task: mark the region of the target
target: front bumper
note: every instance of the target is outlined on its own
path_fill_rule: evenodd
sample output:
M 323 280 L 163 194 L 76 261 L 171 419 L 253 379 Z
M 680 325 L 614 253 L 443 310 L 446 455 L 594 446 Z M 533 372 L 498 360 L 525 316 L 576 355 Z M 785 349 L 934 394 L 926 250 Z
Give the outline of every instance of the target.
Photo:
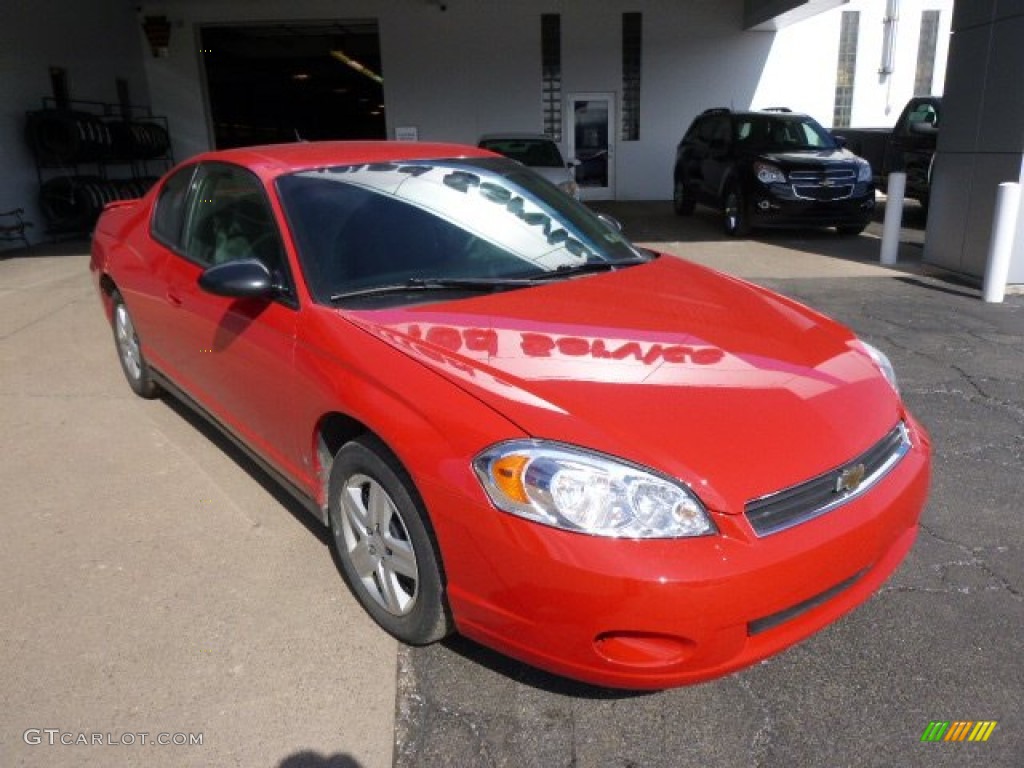
M 423 489 L 430 509 L 460 510 L 457 515 L 439 515 L 435 521 L 447 572 L 450 604 L 458 631 L 490 647 L 549 671 L 598 685 L 634 689 L 659 689 L 703 681 L 748 666 L 804 639 L 865 601 L 896 569 L 913 544 L 927 493 L 930 470 L 928 437 L 919 426 L 910 421 L 912 448 L 894 469 L 868 492 L 822 517 L 759 539 L 742 515 L 714 515 L 721 534 L 698 539 L 639 541 L 604 539 L 545 528 L 484 507 L 466 509 L 466 499 L 440 498 L 441 485 Z
M 767 186 L 757 185 L 747 193 L 748 212 L 752 226 L 761 227 L 862 226 L 871 220 L 875 210 L 875 194 L 873 185 L 858 183 L 849 197 L 834 200 L 812 199 L 795 194 L 793 186 L 780 184 Z

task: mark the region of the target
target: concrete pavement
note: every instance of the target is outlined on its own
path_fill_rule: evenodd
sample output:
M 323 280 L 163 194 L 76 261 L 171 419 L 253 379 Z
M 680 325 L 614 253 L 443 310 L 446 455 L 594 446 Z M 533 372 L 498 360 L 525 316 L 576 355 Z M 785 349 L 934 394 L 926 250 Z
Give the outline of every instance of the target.
M 89 279 L 85 244 L 39 248 L 34 255 L 0 260 L 0 432 L 3 436 L 0 560 L 0 766 L 236 766 L 272 768 L 385 768 L 391 765 L 395 693 L 395 643 L 376 628 L 350 596 L 337 573 L 326 542 L 298 508 L 233 447 L 168 401 L 143 401 L 133 396 L 121 376 L 108 327 Z

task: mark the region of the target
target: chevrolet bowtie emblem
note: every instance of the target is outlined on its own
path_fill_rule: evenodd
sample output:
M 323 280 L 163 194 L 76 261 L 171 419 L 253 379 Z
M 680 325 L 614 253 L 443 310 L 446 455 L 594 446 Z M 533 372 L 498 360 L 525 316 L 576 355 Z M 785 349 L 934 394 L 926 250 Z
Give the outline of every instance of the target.
M 865 465 L 861 463 L 847 468 L 841 471 L 836 480 L 834 490 L 835 493 L 853 493 L 862 483 L 866 475 L 866 469 Z

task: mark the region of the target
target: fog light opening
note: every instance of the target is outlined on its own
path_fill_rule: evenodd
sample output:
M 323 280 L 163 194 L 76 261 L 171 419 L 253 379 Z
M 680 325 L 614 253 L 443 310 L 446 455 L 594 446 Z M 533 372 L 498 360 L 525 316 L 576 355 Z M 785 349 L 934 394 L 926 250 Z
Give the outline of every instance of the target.
M 635 667 L 658 667 L 677 664 L 686 660 L 696 651 L 696 642 L 686 638 L 656 633 L 629 631 L 609 631 L 595 637 L 594 646 L 598 654 L 610 662 L 621 665 Z

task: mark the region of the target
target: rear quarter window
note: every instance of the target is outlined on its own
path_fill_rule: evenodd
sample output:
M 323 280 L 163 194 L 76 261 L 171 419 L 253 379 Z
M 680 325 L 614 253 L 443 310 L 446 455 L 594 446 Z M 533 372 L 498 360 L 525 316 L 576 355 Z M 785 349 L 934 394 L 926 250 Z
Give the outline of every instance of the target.
M 195 166 L 187 166 L 168 178 L 159 192 L 151 224 L 153 237 L 173 249 L 181 249 L 183 228 L 186 210 L 186 201 L 191 181 L 195 171 Z

